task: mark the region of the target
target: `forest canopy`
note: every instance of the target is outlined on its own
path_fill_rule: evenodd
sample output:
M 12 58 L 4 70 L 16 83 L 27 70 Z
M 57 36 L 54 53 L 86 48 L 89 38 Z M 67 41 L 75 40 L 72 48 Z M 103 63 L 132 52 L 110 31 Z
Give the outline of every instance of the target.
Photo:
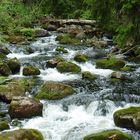
M 140 1 L 138 0 L 2 0 L 0 4 L 0 28 L 1 32 L 5 32 L 8 33 L 13 32 L 22 26 L 24 26 L 29 23 L 41 17 L 46 16 L 50 16 L 54 18 L 76 18 L 89 19 L 93 19 L 97 20 L 98 24 L 98 26 L 104 30 L 105 31 L 110 32 L 114 34 L 114 42 L 118 44 L 119 47 L 122 47 L 138 45 L 140 42 L 139 35 L 140 37 L 140 17 L 139 19 L 140 11 Z

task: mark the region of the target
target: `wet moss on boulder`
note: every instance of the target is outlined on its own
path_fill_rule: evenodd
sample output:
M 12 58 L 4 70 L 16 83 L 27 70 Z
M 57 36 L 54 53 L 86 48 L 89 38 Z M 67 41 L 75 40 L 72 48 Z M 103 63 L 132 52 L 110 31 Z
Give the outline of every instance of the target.
M 42 116 L 42 113 L 43 105 L 39 100 L 31 98 L 25 97 L 15 97 L 11 100 L 13 101 L 10 103 L 9 109 L 9 113 L 11 118 L 17 118 L 21 119 L 22 118 L 30 118 L 36 116 Z
M 111 131 L 107 131 L 95 134 L 87 135 L 89 136 L 84 137 L 84 140 L 132 140 L 132 137 L 128 134 L 122 132 L 118 130 L 109 130 Z
M 11 73 L 12 75 L 12 73 L 8 65 L 5 63 L 1 61 L 0 62 L 0 75 L 3 76 L 9 76 Z
M 57 57 L 51 59 L 47 61 L 46 66 L 51 68 L 55 68 L 59 62 L 61 62 L 65 61 L 65 59 L 59 56 L 55 56 Z
M 5 130 L 10 129 L 9 125 L 7 121 L 0 121 L 0 131 L 1 131 Z
M 97 75 L 93 74 L 88 71 L 86 71 L 82 73 L 82 79 L 89 80 L 89 81 L 96 80 L 97 79 Z
M 12 72 L 12 74 L 15 74 L 19 72 L 20 70 L 20 66 L 21 66 L 20 62 L 17 58 L 13 58 L 9 60 L 8 61 L 7 63 L 9 67 Z
M 121 109 L 115 112 L 113 116 L 114 117 L 114 121 L 116 126 L 125 128 L 134 129 L 140 131 L 140 107 L 128 107 L 130 108 L 122 109 Z
M 96 62 L 96 66 L 99 68 L 108 69 L 119 70 L 125 66 L 125 62 L 122 60 L 115 57 L 109 57 L 111 58 L 101 59 L 97 60 Z
M 1 133 L 0 136 L 0 140 L 44 140 L 43 136 L 42 136 L 41 132 L 37 131 L 39 130 L 31 129 L 20 129 L 18 130 L 11 131 L 9 132 Z
M 25 67 L 24 67 L 23 71 L 23 75 L 27 76 L 40 75 L 40 71 L 37 67 L 33 66 L 27 66 Z
M 64 53 L 68 53 L 68 51 L 63 47 L 58 47 L 55 49 L 57 52 Z
M 47 82 L 43 84 L 39 92 L 37 93 L 36 98 L 41 99 L 55 100 L 64 98 L 65 97 L 71 95 L 75 92 L 73 88 L 71 86 L 58 82 Z
M 77 54 L 76 54 L 74 58 L 75 61 L 80 62 L 86 62 L 88 60 L 88 56 L 84 54 L 79 54 L 81 53 Z
M 56 41 L 59 41 L 60 44 L 71 44 L 76 45 L 81 44 L 81 41 L 78 39 L 74 37 L 69 34 L 62 34 L 58 36 L 57 35 Z
M 77 65 L 71 62 L 63 61 L 65 62 L 61 62 L 57 64 L 57 67 L 56 67 L 59 72 L 64 73 L 70 72 L 73 73 L 80 73 L 81 72 L 81 68 Z

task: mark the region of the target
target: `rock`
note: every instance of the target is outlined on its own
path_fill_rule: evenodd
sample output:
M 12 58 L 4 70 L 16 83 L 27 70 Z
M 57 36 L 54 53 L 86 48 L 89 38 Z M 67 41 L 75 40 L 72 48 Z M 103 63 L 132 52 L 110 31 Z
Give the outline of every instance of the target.
M 100 133 L 88 135 L 89 136 L 84 137 L 84 140 L 132 140 L 132 137 L 128 134 L 122 132 L 118 130 L 107 130 L 109 131 L 105 131 Z
M 31 81 L 23 78 L 24 79 L 19 79 L 10 81 L 10 82 L 3 85 L 0 85 L 0 99 L 4 102 L 10 103 L 13 97 L 18 96 L 25 96 L 26 91 L 29 91 L 30 90 L 32 85 Z
M 16 130 L 3 133 L 0 134 L 0 140 L 44 140 L 44 139 L 42 135 L 38 130 L 32 129 L 18 129 L 20 130 Z
M 58 56 L 52 59 L 47 61 L 46 66 L 51 68 L 55 68 L 59 62 L 61 62 L 65 61 L 64 58 Z
M 42 114 L 43 104 L 37 100 L 31 98 L 25 97 L 14 97 L 11 102 L 9 108 L 9 113 L 11 118 L 19 118 L 17 119 L 26 118 L 30 118 L 36 116 L 42 116 Z
M 86 43 L 90 45 L 93 45 L 97 47 L 98 48 L 103 48 L 107 47 L 108 43 L 106 42 L 108 41 L 100 40 L 96 37 L 94 37 L 90 39 L 87 39 Z
M 33 51 L 32 47 L 28 47 L 30 46 L 26 47 L 26 51 L 29 55 L 30 54 L 34 53 L 34 49 Z
M 24 67 L 23 70 L 23 75 L 28 76 L 30 76 L 33 75 L 31 76 L 36 75 L 40 75 L 40 71 L 37 67 L 33 66 L 26 66 L 28 67 Z
M 60 44 L 71 44 L 76 45 L 81 44 L 81 41 L 73 37 L 69 34 L 61 34 L 63 35 L 58 35 L 56 39 L 57 42 L 58 40 Z
M 61 62 L 57 64 L 57 67 L 56 67 L 59 72 L 63 73 L 64 71 L 64 73 L 68 72 L 75 73 L 79 73 L 81 70 L 81 68 L 77 65 L 71 62 L 69 62 L 63 61 L 65 62 Z
M 57 29 L 57 27 L 55 25 L 49 24 L 46 29 L 49 31 L 56 31 Z
M 125 66 L 125 62 L 122 60 L 118 58 L 114 57 L 109 57 L 111 58 L 104 59 L 100 59 L 96 61 L 96 65 L 98 68 L 111 69 L 115 70 L 119 70 Z
M 80 62 L 86 62 L 88 60 L 88 56 L 84 54 L 76 54 L 74 58 L 75 61 Z
M 5 130 L 10 129 L 10 128 L 7 121 L 0 121 L 0 131 L 1 131 Z
M 12 73 L 9 67 L 6 63 L 2 62 L 0 62 L 0 75 L 3 76 L 8 76 Z
M 109 77 L 113 78 L 123 80 L 125 79 L 125 75 L 119 72 L 112 72 L 111 76 Z
M 82 73 L 82 79 L 89 80 L 89 81 L 92 80 L 96 80 L 97 78 L 97 76 L 87 71 L 86 71 Z
M 78 39 L 82 40 L 86 38 L 86 34 L 83 32 L 81 32 L 77 34 L 76 37 Z
M 4 76 L 0 76 L 0 85 L 6 83 L 7 80 L 8 82 L 9 78 Z
M 13 58 L 9 60 L 8 61 L 7 63 L 9 67 L 12 72 L 12 74 L 15 74 L 19 72 L 20 70 L 20 66 L 21 66 L 20 62 L 17 58 Z
M 34 33 L 35 37 L 42 37 L 49 36 L 49 35 L 48 31 L 40 28 L 36 28 L 38 29 L 35 29 Z
M 136 56 L 140 55 L 140 45 L 137 45 L 135 48 L 134 52 Z
M 123 71 L 127 71 L 125 72 L 129 71 L 133 71 L 134 69 L 133 65 L 127 65 L 122 68 L 120 69 Z
M 55 100 L 64 98 L 65 97 L 73 94 L 74 93 L 74 89 L 70 86 L 62 83 L 56 82 L 47 82 L 43 84 L 39 92 L 37 93 L 36 98 L 41 99 Z
M 68 52 L 65 48 L 61 47 L 57 47 L 56 50 L 57 52 L 64 53 L 68 53 Z
M 0 52 L 0 61 L 6 60 L 7 58 L 8 57 L 4 54 Z
M 12 52 L 6 47 L 4 47 L 1 43 L 0 45 L 0 53 L 2 53 L 6 55 L 7 55 Z
M 119 127 L 133 129 L 140 131 L 140 107 L 128 107 L 130 108 L 122 109 L 121 109 L 115 112 L 113 116 L 114 118 L 115 125 Z
M 21 34 L 27 37 L 42 37 L 49 36 L 49 35 L 48 31 L 40 28 L 24 28 L 20 30 Z

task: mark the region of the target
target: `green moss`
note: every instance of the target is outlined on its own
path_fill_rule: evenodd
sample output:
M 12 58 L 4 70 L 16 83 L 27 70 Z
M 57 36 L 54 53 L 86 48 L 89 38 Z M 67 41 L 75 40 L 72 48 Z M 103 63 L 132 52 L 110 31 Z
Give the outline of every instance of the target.
M 60 44 L 72 44 L 76 45 L 81 44 L 81 41 L 75 38 L 69 34 L 63 34 L 58 36 L 57 36 L 56 40 L 59 41 Z
M 24 68 L 23 71 L 23 75 L 27 76 L 34 75 L 40 75 L 40 70 L 36 67 L 32 66 L 28 66 Z
M 140 129 L 139 126 L 139 124 L 135 122 L 137 122 L 136 116 L 137 118 L 137 113 L 140 112 L 140 107 L 130 107 L 128 108 L 119 110 L 115 112 L 113 116 L 114 120 L 116 126 L 127 128 L 136 129 Z
M 84 140 L 132 140 L 132 137 L 129 135 L 118 130 L 110 130 L 112 131 L 107 131 L 95 134 L 91 134 L 91 135 L 85 137 Z
M 58 63 L 56 69 L 57 67 L 58 71 L 64 73 L 62 72 L 66 73 L 64 72 L 78 73 L 81 71 L 81 68 L 77 65 L 71 62 L 65 62 L 67 61 Z
M 82 79 L 91 80 L 96 80 L 97 78 L 97 76 L 93 74 L 89 73 L 91 72 L 86 71 L 82 73 Z
M 100 68 L 108 69 L 119 70 L 125 66 L 125 62 L 123 60 L 115 58 L 116 57 L 111 57 L 107 59 L 101 59 L 96 61 L 96 66 Z
M 76 56 L 74 58 L 75 61 L 80 62 L 86 62 L 88 60 L 88 56 L 84 54 L 76 54 Z
M 39 92 L 36 96 L 36 98 L 41 99 L 45 99 L 54 100 L 61 99 L 69 95 L 72 95 L 74 92 L 74 90 L 71 86 L 56 82 L 48 82 L 44 84 L 41 88 Z
M 120 69 L 123 71 L 132 71 L 132 68 L 129 66 L 124 66 L 124 67 Z
M 10 129 L 10 128 L 7 121 L 0 121 L 0 131 L 1 131 L 5 130 Z
M 64 53 L 68 53 L 68 52 L 65 48 L 61 47 L 57 47 L 56 50 L 58 52 Z
M 0 134 L 0 140 L 11 140 L 12 137 L 12 140 L 44 140 L 43 136 L 42 135 L 38 130 L 32 129 L 20 129 L 18 130 L 12 131 Z
M 36 31 L 32 28 L 24 28 L 19 31 L 25 36 L 30 37 L 34 36 L 34 32 Z

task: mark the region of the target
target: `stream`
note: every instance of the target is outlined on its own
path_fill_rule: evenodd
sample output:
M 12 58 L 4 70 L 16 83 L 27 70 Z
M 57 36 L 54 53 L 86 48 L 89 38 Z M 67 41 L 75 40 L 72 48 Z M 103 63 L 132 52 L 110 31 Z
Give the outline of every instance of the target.
M 47 37 L 39 38 L 34 42 L 30 46 L 35 52 L 31 54 L 28 54 L 25 48 L 28 46 L 24 45 L 7 44 L 7 47 L 13 52 L 8 55 L 8 58 L 12 58 L 17 57 L 21 62 L 22 66 L 19 74 L 11 75 L 10 78 L 19 78 L 24 77 L 22 73 L 23 68 L 28 65 L 36 66 L 40 69 L 41 73 L 40 75 L 36 77 L 36 86 L 32 89 L 31 93 L 26 93 L 30 96 L 33 96 L 36 92 L 41 84 L 45 81 L 59 81 L 70 85 L 74 87 L 77 92 L 73 95 L 60 100 L 51 101 L 49 100 L 42 100 L 43 106 L 43 117 L 35 117 L 31 119 L 26 119 L 21 121 L 21 128 L 34 128 L 40 130 L 44 136 L 45 140 L 82 140 L 84 136 L 88 135 L 88 134 L 100 132 L 105 130 L 116 129 L 132 134 L 134 136 L 134 140 L 140 140 L 140 135 L 136 132 L 129 130 L 121 128 L 116 127 L 113 120 L 113 113 L 117 110 L 122 108 L 126 108 L 130 106 L 136 106 L 140 105 L 140 70 L 135 63 L 133 64 L 137 67 L 135 71 L 131 72 L 123 72 L 128 76 L 130 80 L 118 81 L 111 81 L 109 76 L 113 71 L 109 69 L 97 69 L 95 64 L 95 60 L 104 56 L 113 46 L 110 46 L 106 49 L 100 50 L 96 48 L 92 47 L 88 47 L 83 45 L 79 46 L 67 45 L 60 45 L 55 39 L 58 33 L 54 32 L 51 32 L 51 36 Z M 59 55 L 65 59 L 74 63 L 81 67 L 82 72 L 87 71 L 98 75 L 97 80 L 91 81 L 83 80 L 81 74 L 62 73 L 58 72 L 56 68 L 47 68 L 46 65 L 47 60 L 49 60 L 57 55 Z M 85 63 L 79 63 L 73 60 L 74 57 L 77 52 L 81 52 L 89 56 L 89 60 Z M 55 49 L 60 46 L 66 48 L 69 52 L 66 54 L 61 54 L 55 51 Z M 11 126 L 11 129 L 17 129 L 18 127 Z M 31 76 L 26 78 L 32 78 Z

